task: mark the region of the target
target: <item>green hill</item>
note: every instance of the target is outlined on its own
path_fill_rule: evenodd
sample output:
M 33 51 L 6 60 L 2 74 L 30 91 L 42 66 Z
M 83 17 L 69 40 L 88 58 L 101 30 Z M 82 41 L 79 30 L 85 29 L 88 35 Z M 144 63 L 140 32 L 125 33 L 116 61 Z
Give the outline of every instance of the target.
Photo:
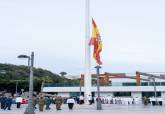
M 16 84 L 18 84 L 17 89 L 18 87 L 18 92 L 22 90 L 20 89 L 25 89 L 23 90 L 28 91 L 29 83 L 29 68 L 26 66 L 20 65 L 20 66 L 9 64 L 0 64 L 0 91 L 4 91 L 4 90 L 15 93 L 14 92 L 16 91 Z M 42 82 L 52 84 L 57 84 L 72 83 L 76 81 L 77 82 L 76 80 L 71 80 L 67 79 L 64 77 L 60 76 L 57 74 L 53 73 L 50 71 L 39 68 L 34 68 L 34 91 L 40 91 Z

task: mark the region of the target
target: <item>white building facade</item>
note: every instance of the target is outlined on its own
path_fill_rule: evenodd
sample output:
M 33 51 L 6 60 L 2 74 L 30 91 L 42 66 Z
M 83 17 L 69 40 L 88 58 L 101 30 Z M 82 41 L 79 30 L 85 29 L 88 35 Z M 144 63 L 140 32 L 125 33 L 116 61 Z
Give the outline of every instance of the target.
M 157 97 L 161 97 L 165 99 L 165 80 L 161 79 L 156 79 L 155 88 L 154 86 L 154 82 L 141 81 L 141 82 L 140 86 L 136 86 L 136 80 L 132 79 L 119 78 L 115 79 L 111 79 L 111 84 L 107 86 L 100 86 L 100 92 L 101 96 L 109 96 L 109 95 L 113 97 L 136 97 L 141 98 L 145 96 L 147 97 L 151 97 L 155 96 L 155 92 Z M 77 95 L 77 96 L 83 93 L 84 91 L 84 87 L 78 86 L 70 87 L 72 86 L 67 87 L 67 86 L 62 87 L 52 86 L 53 85 L 49 86 L 50 85 L 43 87 L 43 92 L 52 93 L 56 93 L 61 96 L 65 97 L 74 96 L 72 95 Z M 96 85 L 93 85 L 91 88 L 92 94 L 93 96 L 97 96 L 97 90 Z

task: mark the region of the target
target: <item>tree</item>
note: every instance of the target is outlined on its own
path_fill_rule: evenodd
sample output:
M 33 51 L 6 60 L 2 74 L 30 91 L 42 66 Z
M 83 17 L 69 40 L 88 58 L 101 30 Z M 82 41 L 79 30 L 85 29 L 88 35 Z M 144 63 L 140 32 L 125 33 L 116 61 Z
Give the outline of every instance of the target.
M 7 90 L 7 91 L 15 93 L 16 85 L 16 80 L 19 80 L 19 84 L 18 89 L 25 89 L 23 90 L 28 91 L 29 83 L 29 67 L 21 65 L 20 66 L 9 64 L 1 64 L 0 62 L 0 91 L 2 91 Z M 41 86 L 44 86 L 44 83 L 53 84 L 57 83 L 60 84 L 64 83 L 64 82 L 69 80 L 65 78 L 58 75 L 59 74 L 52 73 L 52 72 L 45 69 L 39 68 L 35 68 L 35 66 L 33 71 L 34 75 L 34 91 L 40 92 L 39 91 L 41 90 Z M 60 73 L 62 76 L 66 75 L 66 72 L 62 72 Z
M 61 76 L 63 77 L 68 73 L 65 72 L 60 72 Z

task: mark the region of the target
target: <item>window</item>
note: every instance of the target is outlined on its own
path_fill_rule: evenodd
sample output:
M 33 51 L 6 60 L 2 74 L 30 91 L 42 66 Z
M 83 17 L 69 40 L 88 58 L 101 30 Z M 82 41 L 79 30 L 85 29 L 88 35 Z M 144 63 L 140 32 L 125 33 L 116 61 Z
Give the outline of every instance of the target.
M 136 86 L 136 83 L 132 82 L 128 82 L 126 83 L 122 83 L 122 86 Z
M 154 97 L 155 93 L 153 92 L 142 92 L 142 97 L 145 97 L 143 96 L 148 97 Z M 161 97 L 161 92 L 156 92 L 156 96 L 159 97 Z
M 113 93 L 114 97 L 130 97 L 131 96 L 131 92 L 115 92 Z
M 141 86 L 148 86 L 148 82 L 141 82 Z

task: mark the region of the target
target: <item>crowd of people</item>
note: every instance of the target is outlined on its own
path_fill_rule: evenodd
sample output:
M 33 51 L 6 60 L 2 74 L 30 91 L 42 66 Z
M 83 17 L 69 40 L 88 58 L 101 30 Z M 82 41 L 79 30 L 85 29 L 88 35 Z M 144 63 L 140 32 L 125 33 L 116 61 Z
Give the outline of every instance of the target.
M 34 96 L 33 97 L 33 103 L 34 109 L 38 108 L 35 106 L 38 104 L 39 111 L 44 111 L 44 106 L 45 108 L 45 110 L 50 110 L 51 109 L 50 106 L 51 104 L 55 104 L 56 110 L 61 110 L 61 106 L 64 102 L 64 99 L 60 96 L 55 96 L 53 97 L 40 95 L 38 97 Z M 69 99 L 67 99 L 67 103 L 69 104 L 69 100 L 68 102 Z M 69 109 L 71 109 L 70 106 Z
M 50 110 L 50 105 L 53 104 L 55 105 L 56 110 L 61 110 L 61 106 L 63 103 L 67 103 L 68 105 L 68 109 L 73 109 L 74 104 L 76 103 L 77 99 L 76 99 L 72 97 L 67 98 L 63 98 L 60 96 L 45 96 L 41 94 L 39 95 L 33 95 L 32 103 L 33 103 L 34 110 L 38 108 L 39 111 Z M 10 95 L 4 95 L 0 96 L 0 106 L 2 110 L 11 110 L 11 106 L 14 104 L 15 104 L 16 108 L 20 109 L 22 104 L 27 104 L 28 102 L 29 101 L 25 102 L 24 99 L 20 96 L 13 97 Z
M 40 95 L 33 95 L 32 103 L 33 103 L 34 110 L 37 109 L 42 112 L 42 111 L 46 110 L 50 110 L 51 109 L 50 106 L 51 104 L 55 105 L 56 110 L 61 110 L 61 106 L 64 102 L 64 104 L 68 104 L 68 109 L 71 110 L 73 109 L 75 103 L 76 104 L 80 104 L 80 105 L 84 104 L 84 96 L 82 95 L 78 97 L 75 97 L 63 98 L 60 96 L 46 96 L 42 94 L 38 94 Z M 143 103 L 145 106 L 149 101 L 153 101 L 153 97 L 152 99 L 148 99 L 145 97 L 142 99 L 141 99 L 137 97 L 133 98 L 134 97 L 119 97 L 105 96 L 101 96 L 100 99 L 102 104 L 121 104 L 128 105 L 135 104 L 139 104 Z M 8 96 L 2 95 L 4 96 L 0 96 L 0 99 L 1 109 L 6 110 L 11 110 L 11 108 L 12 104 L 16 104 L 16 108 L 20 108 L 22 103 L 26 103 L 29 101 L 25 102 L 22 101 L 24 101 L 22 97 L 21 96 L 17 96 L 13 98 L 12 96 Z M 88 102 L 89 100 L 89 105 L 91 105 L 96 102 L 97 102 L 98 99 L 96 97 L 92 97 L 90 94 L 88 97 L 87 95 Z
M 105 96 L 101 97 L 102 104 L 121 104 L 126 105 L 137 104 L 141 104 L 142 102 L 140 98 L 136 97 L 135 98 L 131 97 L 116 97 L 108 96 L 104 97 Z
M 12 101 L 12 97 L 10 96 L 5 97 L 7 96 L 2 96 L 0 97 L 1 109 L 6 110 L 6 109 L 11 110 Z

